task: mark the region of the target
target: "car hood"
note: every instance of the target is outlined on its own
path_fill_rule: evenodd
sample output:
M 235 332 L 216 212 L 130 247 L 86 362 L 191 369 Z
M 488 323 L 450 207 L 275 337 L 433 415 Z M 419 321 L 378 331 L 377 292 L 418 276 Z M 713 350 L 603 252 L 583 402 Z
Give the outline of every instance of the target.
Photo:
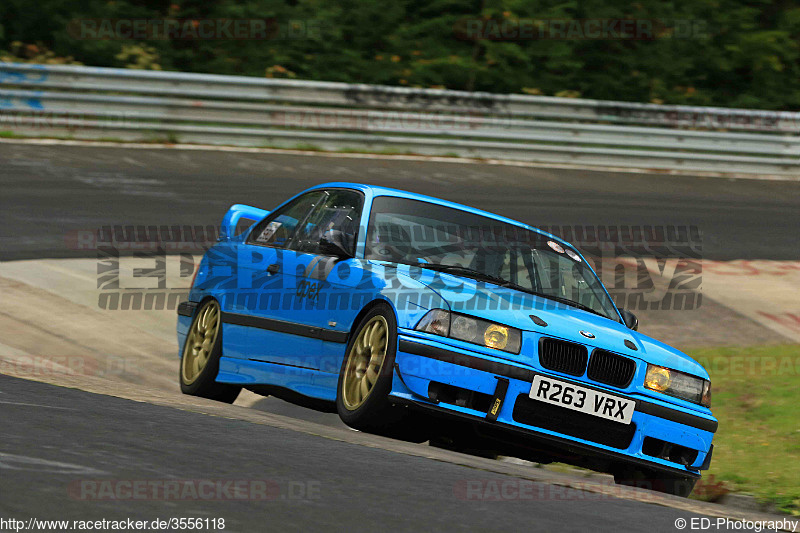
M 629 329 L 622 323 L 552 300 L 516 290 L 444 273 L 438 272 L 433 276 L 415 278 L 439 294 L 450 306 L 452 311 L 468 314 L 513 327 L 586 345 L 591 349 L 596 347 L 708 379 L 707 371 L 692 358 L 678 350 L 638 332 Z M 534 315 L 547 323 L 546 328 L 535 324 L 530 315 Z M 638 348 L 634 351 L 625 345 L 627 339 Z M 592 334 L 593 338 L 586 337 L 581 332 Z M 503 354 L 507 358 L 515 358 L 509 354 Z

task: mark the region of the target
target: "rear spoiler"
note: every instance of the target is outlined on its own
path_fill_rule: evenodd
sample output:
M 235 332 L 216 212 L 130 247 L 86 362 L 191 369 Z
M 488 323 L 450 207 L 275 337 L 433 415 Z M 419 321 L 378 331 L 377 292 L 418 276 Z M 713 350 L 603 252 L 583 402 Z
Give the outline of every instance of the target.
M 244 231 L 252 225 L 265 217 L 270 211 L 242 204 L 234 204 L 229 209 L 223 218 L 220 228 L 220 235 L 219 240 L 230 240 Z

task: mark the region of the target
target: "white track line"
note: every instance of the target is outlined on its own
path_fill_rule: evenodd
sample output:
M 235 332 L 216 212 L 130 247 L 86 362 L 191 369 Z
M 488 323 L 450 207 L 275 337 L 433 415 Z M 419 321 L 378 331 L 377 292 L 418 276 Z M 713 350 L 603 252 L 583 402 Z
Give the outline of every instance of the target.
M 5 405 L 14 405 L 21 406 L 38 407 L 51 409 L 62 410 L 76 410 L 72 408 L 36 404 L 20 402 L 0 401 L 0 404 Z

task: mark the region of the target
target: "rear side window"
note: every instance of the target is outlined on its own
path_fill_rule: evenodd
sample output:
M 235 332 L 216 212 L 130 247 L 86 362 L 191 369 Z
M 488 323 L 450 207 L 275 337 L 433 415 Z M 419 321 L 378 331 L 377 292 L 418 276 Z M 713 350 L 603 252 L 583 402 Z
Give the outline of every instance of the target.
M 272 212 L 254 227 L 247 240 L 248 244 L 259 245 L 282 248 L 286 246 L 294 235 L 298 227 L 304 224 L 309 215 L 317 206 L 323 195 L 323 191 L 313 191 L 302 195 L 284 206 Z

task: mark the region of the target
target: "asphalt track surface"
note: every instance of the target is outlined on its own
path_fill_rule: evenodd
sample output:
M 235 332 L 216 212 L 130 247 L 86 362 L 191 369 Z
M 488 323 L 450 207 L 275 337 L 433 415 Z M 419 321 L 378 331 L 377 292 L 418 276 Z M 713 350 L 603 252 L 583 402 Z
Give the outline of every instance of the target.
M 0 517 L 69 519 L 202 517 L 226 519 L 226 531 L 293 530 L 359 531 L 400 530 L 675 531 L 674 520 L 693 516 L 687 511 L 624 499 L 587 497 L 578 489 L 567 499 L 466 500 L 453 489 L 468 480 L 514 482 L 514 476 L 468 467 L 450 451 L 437 460 L 320 436 L 221 416 L 213 416 L 0 376 Z M 95 251 L 70 248 L 68 236 L 79 230 L 94 230 L 103 225 L 216 225 L 232 203 L 247 203 L 270 208 L 303 188 L 326 181 L 357 181 L 407 189 L 473 205 L 537 225 L 698 225 L 703 232 L 705 259 L 799 259 L 800 183 L 673 176 L 420 161 L 165 149 L 37 145 L 0 142 L 0 260 L 79 256 L 92 257 Z M 84 480 L 269 480 L 281 489 L 277 498 L 267 501 L 144 500 L 100 501 L 76 499 L 69 483 Z M 291 425 L 314 421 L 342 432 L 338 419 L 284 404 L 263 408 L 287 415 Z M 318 497 L 292 499 L 291 487 L 319 487 Z
M 102 225 L 217 225 L 230 204 L 247 203 L 269 209 L 308 186 L 330 181 L 350 181 L 389 186 L 428 194 L 488 210 L 538 226 L 695 225 L 702 231 L 704 259 L 800 259 L 800 182 L 682 176 L 374 158 L 326 157 L 267 153 L 25 144 L 0 142 L 0 260 L 87 256 L 94 252 L 72 249 L 67 243 L 71 230 L 95 230 Z
M 518 486 L 514 478 L 467 467 L 324 438 L 273 427 L 89 393 L 0 375 L 0 427 L 4 428 L 0 456 L 0 514 L 3 518 L 58 520 L 146 520 L 178 518 L 225 518 L 225 531 L 571 531 L 675 531 L 675 520 L 701 516 L 657 505 L 604 497 L 576 490 L 552 491 L 532 481 L 522 494 L 544 496 L 495 501 L 478 499 L 493 493 L 482 490 L 466 493 L 466 482 Z M 269 489 L 238 492 L 242 499 L 205 499 L 233 492 L 198 490 L 198 498 L 181 488 L 179 498 L 158 499 L 167 483 L 188 481 L 224 481 L 265 482 Z M 145 479 L 159 484 L 154 491 L 135 494 L 122 483 Z

